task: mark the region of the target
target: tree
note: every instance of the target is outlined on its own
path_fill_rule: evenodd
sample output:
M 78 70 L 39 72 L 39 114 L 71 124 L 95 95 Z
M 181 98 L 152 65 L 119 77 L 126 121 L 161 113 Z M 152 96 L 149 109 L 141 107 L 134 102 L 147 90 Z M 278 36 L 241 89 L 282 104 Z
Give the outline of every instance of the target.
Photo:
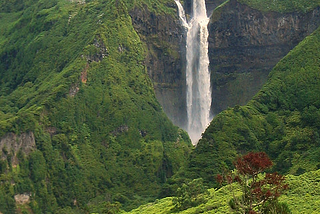
M 285 182 L 285 177 L 277 173 L 265 173 L 264 175 L 260 174 L 272 166 L 272 162 L 265 152 L 251 152 L 239 158 L 234 163 L 236 171 L 227 173 L 224 176 L 220 175 L 217 176 L 217 180 L 221 185 L 224 181 L 230 184 L 236 181 L 239 185 L 242 193 L 241 197 L 235 196 L 233 188 L 233 198 L 229 203 L 232 209 L 237 213 L 249 214 L 264 213 L 274 213 L 283 214 L 290 213 L 290 211 L 286 205 L 278 202 L 278 197 L 289 187 Z

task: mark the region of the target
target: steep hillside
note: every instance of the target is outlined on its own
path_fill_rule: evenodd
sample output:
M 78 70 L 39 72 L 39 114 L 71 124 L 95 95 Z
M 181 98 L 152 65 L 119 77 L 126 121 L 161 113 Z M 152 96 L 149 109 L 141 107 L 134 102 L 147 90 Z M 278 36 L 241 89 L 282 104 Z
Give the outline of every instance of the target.
M 176 127 L 169 121 L 155 97 L 151 81 L 148 76 L 145 65 L 146 47 L 134 30 L 129 12 L 138 6 L 157 14 L 175 15 L 175 9 L 167 6 L 167 1 L 135 1 L 113 0 L 85 1 L 49 0 L 8 1 L 0 0 L 0 7 L 0 126 L 0 184 L 0 213 L 12 213 L 25 211 L 33 213 L 52 213 L 60 209 L 78 208 L 90 210 L 89 201 L 97 197 L 96 202 L 109 204 L 106 209 L 122 204 L 122 209 L 128 209 L 158 195 L 161 185 L 183 165 L 191 148 L 191 144 L 186 133 Z M 17 199 L 22 193 L 28 200 L 22 202 Z M 26 203 L 22 205 L 15 202 Z
M 320 107 L 320 47 L 320 27 L 314 33 L 306 38 L 275 66 L 270 75 L 268 81 L 257 95 L 246 106 L 236 106 L 223 112 L 216 116 L 207 129 L 199 143 L 191 156 L 188 171 L 191 177 L 201 176 L 208 182 L 214 184 L 214 176 L 225 168 L 231 167 L 235 156 L 245 153 L 251 150 L 262 151 L 266 151 L 271 158 L 275 161 L 275 165 L 273 169 L 282 173 L 289 173 L 298 175 L 306 171 L 319 169 L 320 165 L 319 158 L 320 144 L 319 135 L 320 123 L 319 119 Z

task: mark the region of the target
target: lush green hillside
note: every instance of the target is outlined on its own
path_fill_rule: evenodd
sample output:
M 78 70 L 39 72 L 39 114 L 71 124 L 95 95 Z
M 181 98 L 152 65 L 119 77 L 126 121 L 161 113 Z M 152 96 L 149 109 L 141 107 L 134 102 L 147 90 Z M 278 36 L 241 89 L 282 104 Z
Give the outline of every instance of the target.
M 35 133 L 36 150 L 27 156 L 21 151 L 8 150 L 5 145 L 1 151 L 0 184 L 0 213 L 15 213 L 14 195 L 25 193 L 31 194 L 30 204 L 23 207 L 32 209 L 34 213 L 53 213 L 62 208 L 71 212 L 68 207 L 84 210 L 94 210 L 94 203 L 107 203 L 105 209 L 111 209 L 116 202 L 120 202 L 123 209 L 128 209 L 157 196 L 162 184 L 184 164 L 192 146 L 186 133 L 172 125 L 162 110 L 154 94 L 152 84 L 144 67 L 145 47 L 134 30 L 128 12 L 133 6 L 132 1 L 116 0 L 87 1 L 83 4 L 73 3 L 66 0 L 50 0 L 8 1 L 0 0 L 0 137 L 6 138 L 9 131 L 18 136 L 22 133 Z M 146 5 L 153 11 L 172 14 L 174 9 L 166 6 L 167 1 L 156 1 L 152 4 L 148 1 L 134 1 L 139 6 Z M 93 197 L 95 202 L 88 203 Z
M 128 210 L 157 197 L 160 192 L 163 196 L 172 192 L 170 185 L 164 183 L 186 163 L 184 174 L 190 178 L 202 177 L 209 183 L 213 184 L 215 175 L 226 167 L 231 167 L 235 156 L 250 150 L 266 151 L 275 161 L 275 169 L 284 173 L 300 174 L 320 168 L 320 139 L 319 135 L 320 121 L 320 61 L 320 29 L 307 38 L 276 66 L 270 76 L 270 80 L 261 91 L 247 106 L 230 109 L 218 115 L 204 134 L 189 162 L 186 161 L 192 148 L 187 133 L 172 125 L 162 110 L 154 94 L 152 84 L 147 74 L 145 65 L 146 47 L 133 28 L 129 12 L 135 6 L 142 7 L 158 15 L 172 15 L 175 11 L 172 0 L 91 0 L 84 1 L 54 0 L 0 0 L 0 143 L 0 213 L 89 213 L 112 212 L 121 209 Z M 288 177 L 298 187 L 282 199 L 297 210 L 301 209 L 312 210 L 302 200 L 314 199 L 314 210 L 319 202 L 312 197 L 317 195 L 316 188 L 311 189 L 300 187 L 300 178 Z M 219 190 L 211 190 L 212 200 L 205 204 L 185 212 L 199 212 L 203 210 L 220 210 L 228 213 L 228 191 L 226 187 Z M 35 138 L 35 148 L 27 156 L 19 146 L 8 148 L 5 144 L 12 135 L 13 141 L 26 132 Z M 283 5 L 269 10 L 289 12 L 296 9 L 306 12 L 320 4 L 316 0 L 307 5 L 298 3 L 303 1 L 281 1 Z M 14 197 L 19 194 L 30 195 L 30 201 L 24 205 L 16 204 Z M 171 198 L 160 200 L 157 206 L 165 211 L 171 209 Z M 267 8 L 263 1 L 242 1 L 258 9 Z M 150 213 L 148 205 L 132 212 Z M 318 172 L 304 176 L 319 177 Z
M 320 122 L 319 118 L 320 110 L 320 33 L 320 28 L 304 40 L 283 59 L 278 63 L 271 73 L 268 81 L 259 93 L 245 106 L 236 106 L 225 111 L 215 117 L 199 142 L 190 159 L 188 169 L 186 174 L 191 177 L 195 178 L 199 176 L 205 178 L 206 181 L 212 184 L 214 183 L 214 176 L 225 168 L 231 168 L 235 156 L 245 153 L 250 150 L 261 151 L 266 151 L 270 157 L 274 160 L 275 164 L 273 169 L 282 173 L 300 174 L 306 171 L 319 169 L 320 165 L 319 150 L 320 152 L 320 140 L 319 136 Z
M 279 199 L 281 203 L 286 203 L 293 214 L 315 214 L 320 212 L 320 205 L 319 207 L 320 199 L 320 170 L 309 172 L 299 176 L 288 175 L 286 179 L 290 189 Z M 208 201 L 205 203 L 195 207 L 193 207 L 183 211 L 177 212 L 173 210 L 174 206 L 172 202 L 172 197 L 165 198 L 142 206 L 127 213 L 136 214 L 156 214 L 181 213 L 189 214 L 206 213 L 219 214 L 234 213 L 229 206 L 229 201 L 233 198 L 230 184 L 219 189 L 209 189 Z M 236 190 L 236 185 L 232 189 Z M 234 192 L 237 194 L 237 191 Z

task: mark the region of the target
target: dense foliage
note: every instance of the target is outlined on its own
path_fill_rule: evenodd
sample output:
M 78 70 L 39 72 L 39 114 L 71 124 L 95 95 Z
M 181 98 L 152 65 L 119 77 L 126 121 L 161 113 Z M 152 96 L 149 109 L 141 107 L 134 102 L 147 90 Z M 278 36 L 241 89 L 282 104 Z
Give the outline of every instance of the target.
M 78 209 L 76 213 L 101 210 L 117 210 L 120 202 L 122 209 L 129 209 L 157 196 L 161 185 L 184 164 L 191 148 L 191 143 L 186 133 L 173 125 L 163 112 L 154 94 L 151 82 L 144 67 L 145 47 L 134 30 L 128 13 L 132 6 L 132 1 L 116 0 L 87 1 L 81 4 L 70 2 L 66 0 L 48 0 L 8 1 L 0 0 L 0 15 L 0 137 L 6 137 L 6 133 L 13 132 L 18 136 L 24 132 L 31 132 L 35 135 L 36 149 L 27 157 L 23 152 L 2 150 L 0 166 L 0 211 L 4 213 L 15 213 L 16 206 L 13 195 L 26 193 L 31 194 L 30 204 L 25 208 L 37 213 L 71 213 L 71 209 Z M 137 1 L 137 5 L 147 5 L 152 10 L 171 13 L 174 9 L 166 6 L 167 1 L 157 1 L 153 4 L 143 0 Z M 18 159 L 17 163 L 12 164 L 13 157 Z
M 203 180 L 204 179 L 200 178 L 199 179 L 195 179 L 187 183 L 184 183 L 181 187 L 177 189 L 176 197 L 173 198 L 173 204 L 175 205 L 173 210 L 179 211 L 187 209 L 191 207 L 198 206 L 199 204 L 206 203 L 207 199 L 207 197 L 206 197 L 209 193 L 205 186 L 203 184 Z

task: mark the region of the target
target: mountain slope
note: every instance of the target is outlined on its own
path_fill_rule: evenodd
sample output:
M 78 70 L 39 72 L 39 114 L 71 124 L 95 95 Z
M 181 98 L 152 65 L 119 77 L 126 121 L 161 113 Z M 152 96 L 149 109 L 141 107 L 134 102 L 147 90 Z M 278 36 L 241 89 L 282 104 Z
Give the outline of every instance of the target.
M 163 112 L 154 94 L 152 84 L 147 74 L 144 62 L 146 54 L 145 45 L 134 31 L 129 13 L 133 6 L 131 1 L 114 0 L 110 1 L 90 1 L 75 3 L 64 0 L 0 1 L 1 14 L 0 59 L 0 134 L 1 162 L 0 211 L 6 213 L 15 213 L 14 195 L 25 193 L 31 195 L 29 206 L 35 213 L 45 213 L 56 212 L 58 208 L 71 207 L 85 208 L 90 199 L 100 196 L 100 201 L 111 203 L 120 202 L 125 210 L 135 206 L 148 198 L 157 196 L 162 183 L 182 166 L 192 146 L 187 134 L 173 125 Z M 152 5 L 147 1 L 137 1 L 136 7 L 146 5 L 151 10 L 171 15 L 174 9 L 165 6 L 166 1 L 157 1 Z M 31 136 L 27 143 L 33 152 L 26 152 L 16 144 L 14 139 L 24 139 L 24 135 Z
M 199 176 L 205 178 L 211 184 L 215 183 L 214 177 L 218 172 L 222 172 L 224 168 L 231 168 L 235 156 L 245 153 L 252 150 L 259 151 L 266 151 L 275 163 L 274 170 L 284 173 L 300 174 L 306 171 L 315 170 L 320 167 L 319 156 L 319 151 L 320 147 L 319 140 L 320 85 L 320 51 L 320 27 L 314 33 L 305 39 L 277 64 L 270 74 L 268 81 L 257 95 L 246 106 L 236 106 L 221 113 L 215 117 L 205 132 L 191 156 L 188 167 L 188 171 L 191 177 L 195 177 Z

